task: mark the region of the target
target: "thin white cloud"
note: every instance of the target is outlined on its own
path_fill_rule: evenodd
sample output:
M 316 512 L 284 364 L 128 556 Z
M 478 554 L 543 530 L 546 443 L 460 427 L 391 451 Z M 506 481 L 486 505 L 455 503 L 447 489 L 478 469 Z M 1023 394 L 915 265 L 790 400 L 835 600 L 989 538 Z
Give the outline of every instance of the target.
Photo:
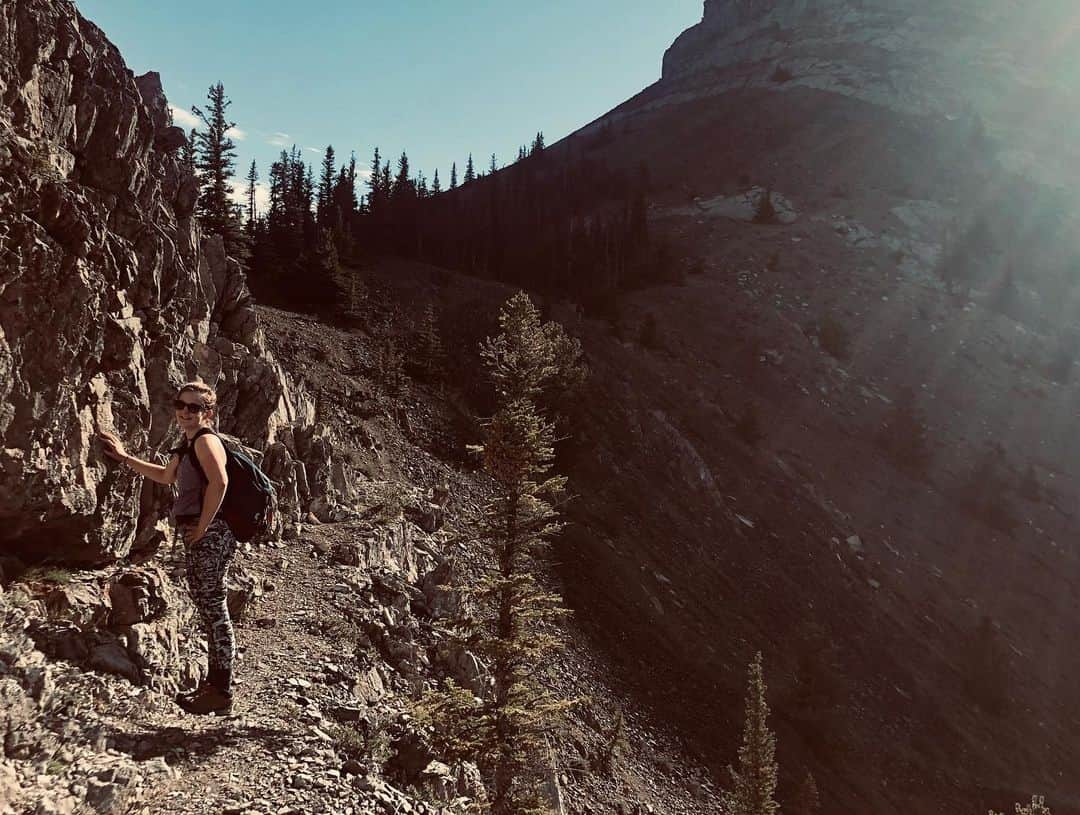
M 243 209 L 245 217 L 248 203 L 247 196 L 247 182 L 242 180 L 233 180 L 231 189 L 230 200 L 241 205 Z M 269 187 L 258 181 L 255 186 L 256 197 L 256 207 L 260 216 L 265 215 L 269 209 L 270 197 Z
M 324 151 L 318 148 L 314 147 L 308 147 L 305 149 L 316 154 L 320 154 L 324 153 Z
M 372 172 L 370 168 L 359 168 L 357 171 L 357 177 L 366 181 L 371 178 Z
M 267 143 L 271 145 L 285 148 L 290 146 L 291 142 L 289 134 L 281 132 L 275 132 L 267 142 Z
M 197 127 L 200 123 L 196 116 L 192 114 L 190 110 L 186 110 L 170 103 L 169 108 L 172 114 L 174 125 L 189 129 Z
M 201 127 L 202 122 L 189 110 L 170 104 L 169 108 L 172 114 L 173 121 L 174 125 L 189 129 Z M 247 132 L 237 127 L 234 127 L 225 132 L 227 136 L 236 140 L 242 141 L 247 138 Z

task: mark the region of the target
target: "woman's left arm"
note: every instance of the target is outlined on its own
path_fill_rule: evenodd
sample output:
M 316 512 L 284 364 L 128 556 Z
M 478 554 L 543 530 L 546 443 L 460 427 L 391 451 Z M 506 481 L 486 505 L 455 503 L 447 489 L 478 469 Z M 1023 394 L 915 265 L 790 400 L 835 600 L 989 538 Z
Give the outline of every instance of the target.
M 204 534 L 220 508 L 228 485 L 228 477 L 226 471 L 227 456 L 224 446 L 218 437 L 212 434 L 205 434 L 196 440 L 194 451 L 207 478 L 201 515 L 193 538 L 198 541 Z

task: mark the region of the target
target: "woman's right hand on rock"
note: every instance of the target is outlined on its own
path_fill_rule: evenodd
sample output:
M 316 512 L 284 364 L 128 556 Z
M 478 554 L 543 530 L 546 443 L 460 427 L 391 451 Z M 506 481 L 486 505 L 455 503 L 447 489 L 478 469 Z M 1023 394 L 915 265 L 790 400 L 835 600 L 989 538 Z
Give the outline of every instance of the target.
M 99 431 L 98 436 L 104 447 L 104 452 L 111 458 L 118 461 L 125 461 L 128 455 L 120 439 L 114 433 L 107 431 Z

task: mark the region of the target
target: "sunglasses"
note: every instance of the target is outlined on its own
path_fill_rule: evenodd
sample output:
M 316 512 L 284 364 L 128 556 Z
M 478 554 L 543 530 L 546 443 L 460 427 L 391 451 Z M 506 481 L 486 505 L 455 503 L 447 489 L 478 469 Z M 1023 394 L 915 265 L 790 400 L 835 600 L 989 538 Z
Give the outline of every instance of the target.
M 185 401 L 181 399 L 174 399 L 174 408 L 178 411 L 184 411 L 197 414 L 209 409 L 208 407 L 198 402 L 194 403 Z

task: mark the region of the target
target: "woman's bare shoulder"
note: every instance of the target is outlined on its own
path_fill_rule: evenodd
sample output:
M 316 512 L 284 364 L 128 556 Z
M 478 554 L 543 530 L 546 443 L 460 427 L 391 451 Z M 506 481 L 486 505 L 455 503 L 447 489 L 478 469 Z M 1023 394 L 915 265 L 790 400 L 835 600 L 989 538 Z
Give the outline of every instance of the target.
M 223 443 L 216 433 L 206 433 L 195 440 L 195 450 L 201 449 L 207 451 L 217 449 L 225 452 L 225 447 Z

